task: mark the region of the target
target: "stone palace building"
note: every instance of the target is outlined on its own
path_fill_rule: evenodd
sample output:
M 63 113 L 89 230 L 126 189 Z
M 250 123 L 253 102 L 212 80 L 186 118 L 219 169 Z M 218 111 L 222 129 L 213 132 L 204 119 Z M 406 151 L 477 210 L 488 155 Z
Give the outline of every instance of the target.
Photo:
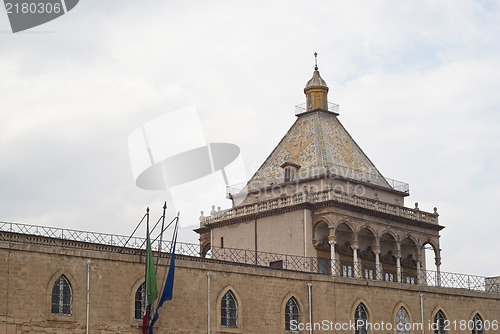
M 306 103 L 296 107 L 296 121 L 250 180 L 239 187 L 228 187 L 227 196 L 234 205 L 228 210 L 213 209 L 209 216 L 200 216 L 200 245 L 177 243 L 176 271 L 173 298 L 162 307 L 155 333 L 390 333 L 405 334 L 500 333 L 500 278 L 442 272 L 439 239 L 440 226 L 436 207 L 430 212 L 404 206 L 404 200 L 409 194 L 409 184 L 385 178 L 356 143 L 339 121 L 339 106 L 328 102 L 328 87 L 316 67 L 305 88 Z M 0 230 L 0 334 L 43 333 L 141 333 L 141 317 L 144 306 L 144 278 L 145 248 L 143 239 L 89 232 L 2 222 Z M 424 253 L 425 247 L 434 249 L 434 263 L 426 263 Z M 168 264 L 170 253 L 160 252 L 160 268 Z M 169 242 L 163 242 L 161 249 L 170 250 Z

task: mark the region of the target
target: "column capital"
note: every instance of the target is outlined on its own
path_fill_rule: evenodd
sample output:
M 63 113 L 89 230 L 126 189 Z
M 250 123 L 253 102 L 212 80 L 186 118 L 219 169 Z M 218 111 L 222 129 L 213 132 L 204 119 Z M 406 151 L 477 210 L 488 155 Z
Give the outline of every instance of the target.
M 395 257 L 400 259 L 402 256 L 401 250 L 400 249 L 396 249 L 395 254 L 394 252 Z
M 353 231 L 352 238 L 353 243 L 357 243 L 358 241 L 358 235 L 359 231 Z
M 416 251 L 416 255 L 417 259 L 419 259 L 421 254 L 421 248 L 417 247 Z
M 378 245 L 375 246 L 374 245 L 372 249 L 375 254 L 380 254 L 381 250 L 380 251 L 380 246 Z
M 336 243 L 336 237 L 335 235 L 331 235 L 328 237 L 329 241 L 328 241 L 330 245 L 335 245 Z

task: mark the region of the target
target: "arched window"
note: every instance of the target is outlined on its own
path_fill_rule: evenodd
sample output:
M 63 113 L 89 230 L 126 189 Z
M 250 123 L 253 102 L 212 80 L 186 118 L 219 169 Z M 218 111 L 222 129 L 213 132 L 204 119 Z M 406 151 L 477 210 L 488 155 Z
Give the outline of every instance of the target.
M 356 328 L 355 330 L 355 334 L 367 334 L 368 332 L 367 328 L 368 322 L 368 314 L 366 310 L 366 308 L 363 303 L 360 303 L 357 307 L 355 311 L 355 324 Z
M 396 333 L 399 334 L 408 334 L 410 333 L 409 329 L 410 329 L 409 319 L 409 315 L 404 307 L 400 307 L 396 315 Z
M 480 315 L 478 314 L 476 314 L 473 319 L 473 325 L 472 334 L 484 334 L 484 324 L 482 319 Z
M 287 301 L 285 309 L 285 330 L 288 332 L 299 332 L 296 330 L 292 330 L 292 328 L 291 324 L 293 324 L 297 325 L 300 321 L 300 314 L 298 305 L 296 300 L 293 296 Z
M 443 312 L 440 309 L 435 316 L 434 319 L 434 333 L 437 334 L 446 334 L 447 332 L 445 328 L 445 321 L 446 319 Z
M 61 315 L 72 315 L 72 290 L 68 280 L 64 275 L 60 275 L 57 279 L 53 285 L 51 303 L 51 313 Z
M 224 295 L 221 302 L 221 327 L 237 328 L 237 304 L 234 295 L 230 289 Z
M 145 300 L 146 298 L 146 289 L 145 282 L 143 282 L 136 291 L 135 296 L 135 319 L 140 320 L 142 320 L 143 317 L 145 312 L 146 304 Z

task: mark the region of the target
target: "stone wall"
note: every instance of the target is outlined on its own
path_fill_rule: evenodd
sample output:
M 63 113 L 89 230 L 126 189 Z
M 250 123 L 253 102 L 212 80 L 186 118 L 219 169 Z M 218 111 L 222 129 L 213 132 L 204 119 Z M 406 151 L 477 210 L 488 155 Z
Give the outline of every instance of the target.
M 207 274 L 210 273 L 210 309 L 211 333 L 284 333 L 284 311 L 286 302 L 292 295 L 298 301 L 302 322 L 309 323 L 309 311 L 308 284 L 311 284 L 311 296 L 312 322 L 329 321 L 340 324 L 347 324 L 353 320 L 355 307 L 362 301 L 368 310 L 370 323 L 378 324 L 382 322 L 394 324 L 395 314 L 401 305 L 409 312 L 410 322 L 420 322 L 420 292 L 423 300 L 424 334 L 434 333 L 427 328 L 429 321 L 440 308 L 450 321 L 470 320 L 478 312 L 484 320 L 500 321 L 500 294 L 491 294 L 458 289 L 440 288 L 342 278 L 322 275 L 290 272 L 265 268 L 232 265 L 199 258 L 179 257 L 177 262 L 173 300 L 167 302 L 161 310 L 156 333 L 207 333 L 207 315 L 208 281 Z M 0 334 L 43 333 L 85 333 L 86 323 L 87 260 L 91 260 L 90 275 L 89 333 L 141 333 L 140 322 L 134 319 L 134 300 L 136 289 L 143 283 L 144 269 L 144 258 L 143 254 L 119 253 L 117 248 L 102 248 L 97 245 L 77 243 L 64 247 L 56 243 L 40 243 L 36 240 L 24 241 L 22 237 L 16 242 L 0 240 Z M 50 299 L 53 283 L 62 273 L 67 277 L 73 290 L 73 308 L 71 317 L 51 314 Z M 220 300 L 228 288 L 232 290 L 238 302 L 238 329 L 222 328 L 220 324 Z M 158 273 L 160 282 L 167 259 L 163 258 Z M 471 333 L 471 331 L 450 328 L 449 333 Z M 369 333 L 395 333 L 391 331 L 372 331 Z M 352 328 L 338 333 L 354 333 Z M 330 332 L 315 329 L 313 333 Z M 419 329 L 410 333 L 422 333 Z M 499 333 L 491 330 L 485 333 Z

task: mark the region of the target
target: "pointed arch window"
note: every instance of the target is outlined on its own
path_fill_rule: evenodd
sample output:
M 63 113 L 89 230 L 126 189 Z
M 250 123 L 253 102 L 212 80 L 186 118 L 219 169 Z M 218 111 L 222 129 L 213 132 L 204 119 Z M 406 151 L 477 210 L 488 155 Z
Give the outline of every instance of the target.
M 472 334 L 484 334 L 484 325 L 483 320 L 479 314 L 476 314 L 473 319 Z
M 447 332 L 445 328 L 446 325 L 445 324 L 446 318 L 441 310 L 439 310 L 436 314 L 434 318 L 434 334 L 446 334 Z
M 363 303 L 360 303 L 356 308 L 354 317 L 356 329 L 355 330 L 355 334 L 367 334 L 368 332 L 368 314 L 366 308 Z
M 234 295 L 230 289 L 224 295 L 221 302 L 221 326 L 231 328 L 237 328 L 237 306 L 236 299 Z
M 51 308 L 51 314 L 66 315 L 68 316 L 72 314 L 72 291 L 71 286 L 67 278 L 63 274 L 56 279 L 52 289 Z
M 410 329 L 409 317 L 408 313 L 404 307 L 400 307 L 396 315 L 396 333 L 399 334 L 408 334 L 410 333 L 409 329 Z
M 295 330 L 292 330 L 292 324 L 298 325 L 296 324 L 300 323 L 300 313 L 297 301 L 294 297 L 291 297 L 287 302 L 285 308 L 285 330 L 288 332 L 299 332 Z
M 135 316 L 134 316 L 136 320 L 142 320 L 143 316 L 145 312 L 146 304 L 146 289 L 145 282 L 143 282 L 136 291 L 135 296 Z

